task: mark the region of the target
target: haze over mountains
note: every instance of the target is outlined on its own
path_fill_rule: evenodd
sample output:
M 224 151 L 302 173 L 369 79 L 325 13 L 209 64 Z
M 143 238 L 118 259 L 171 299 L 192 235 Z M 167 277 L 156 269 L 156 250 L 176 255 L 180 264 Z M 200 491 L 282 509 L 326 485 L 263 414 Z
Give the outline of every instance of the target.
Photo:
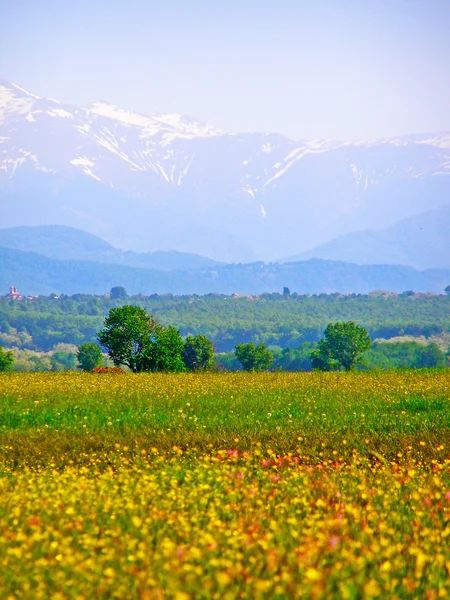
M 29 227 L 25 226 L 6 229 L 0 229 L 0 246 L 13 249 L 36 253 L 46 257 L 61 260 L 74 260 L 113 264 L 137 268 L 163 270 L 204 268 L 219 265 L 216 261 L 194 254 L 182 253 L 175 251 L 159 251 L 151 253 L 138 253 L 131 251 L 124 251 L 117 249 L 97 236 L 88 233 L 74 228 L 63 226 L 45 226 Z
M 156 293 L 193 294 L 219 293 L 224 294 L 260 294 L 264 292 L 281 292 L 285 286 L 298 293 L 367 293 L 374 290 L 430 292 L 442 293 L 450 281 L 450 269 L 429 269 L 421 271 L 398 265 L 359 265 L 336 261 L 314 259 L 298 262 L 280 263 L 220 264 L 199 256 L 172 252 L 162 252 L 141 254 L 119 251 L 99 238 L 85 232 L 60 226 L 46 227 L 22 227 L 0 230 L 0 294 L 7 292 L 10 285 L 15 285 L 25 295 L 34 295 L 56 293 L 74 294 L 79 293 L 104 294 L 117 285 L 125 286 L 130 294 L 142 293 L 147 295 Z
M 288 258 L 283 262 L 289 262 L 314 258 L 345 261 L 360 264 L 387 264 L 408 265 L 419 269 L 436 268 L 450 268 L 450 205 L 441 209 L 425 213 L 399 221 L 387 229 L 358 231 L 341 236 L 301 254 Z
M 274 133 L 225 133 L 191 118 L 173 114 L 138 115 L 103 102 L 84 107 L 72 106 L 37 96 L 5 81 L 0 88 L 0 227 L 51 225 L 56 224 L 79 228 L 97 235 L 119 248 L 143 252 L 174 250 L 198 254 L 220 261 L 274 260 L 284 256 L 297 256 L 339 236 L 358 231 L 390 229 L 396 222 L 450 206 L 450 133 L 409 136 L 404 138 L 366 142 L 294 141 Z M 393 250 L 380 251 L 384 234 L 378 240 L 364 260 L 397 263 Z M 415 262 L 424 255 L 421 251 L 414 257 L 397 254 L 405 264 L 420 266 L 449 265 L 436 249 L 440 263 Z M 370 244 L 366 233 L 359 244 L 356 237 L 345 242 L 361 258 L 359 247 Z M 319 250 L 342 259 L 347 250 L 341 245 L 340 256 L 323 247 Z

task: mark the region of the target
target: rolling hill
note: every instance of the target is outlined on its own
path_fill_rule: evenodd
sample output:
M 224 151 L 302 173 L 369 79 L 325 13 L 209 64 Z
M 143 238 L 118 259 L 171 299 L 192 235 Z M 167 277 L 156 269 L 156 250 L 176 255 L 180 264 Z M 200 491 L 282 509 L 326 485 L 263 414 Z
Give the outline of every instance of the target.
M 303 253 L 287 258 L 284 262 L 317 258 L 328 260 L 338 260 L 360 264 L 397 264 L 408 265 L 419 269 L 436 268 L 450 268 L 450 205 L 442 208 L 399 221 L 389 228 L 382 230 L 370 230 L 354 232 L 337 238 Z
M 0 246 L 23 251 L 33 252 L 50 258 L 87 261 L 113 264 L 145 269 L 170 270 L 212 267 L 219 264 L 215 261 L 198 255 L 171 251 L 162 251 L 150 253 L 140 253 L 119 250 L 97 236 L 74 228 L 54 225 L 56 226 L 26 227 L 17 227 L 5 229 L 0 229 Z
M 223 294 L 260 294 L 266 292 L 280 292 L 288 286 L 292 292 L 305 293 L 367 293 L 374 290 L 430 292 L 441 293 L 450 282 L 450 270 L 428 270 L 418 271 L 412 268 L 392 265 L 371 265 L 365 266 L 333 261 L 314 259 L 307 261 L 281 264 L 268 263 L 232 264 L 210 268 L 166 271 L 134 268 L 120 265 L 70 260 L 57 260 L 34 253 L 0 247 L 0 289 L 6 294 L 11 284 L 27 295 L 34 295 L 55 293 L 74 294 L 79 293 L 104 294 L 117 285 L 124 286 L 129 293 L 150 295 L 155 293 L 190 294 L 218 293 Z

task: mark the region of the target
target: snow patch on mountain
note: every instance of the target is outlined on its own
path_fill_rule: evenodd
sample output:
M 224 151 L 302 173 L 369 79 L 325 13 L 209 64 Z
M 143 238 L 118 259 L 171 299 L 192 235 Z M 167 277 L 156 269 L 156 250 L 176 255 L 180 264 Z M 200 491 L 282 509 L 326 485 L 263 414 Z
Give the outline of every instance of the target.
M 91 167 L 95 165 L 95 162 L 92 161 L 86 157 L 78 157 L 76 158 L 71 160 L 70 163 L 76 166 Z
M 254 199 L 255 199 L 255 194 L 252 188 L 247 184 L 242 187 L 243 191 L 249 195 Z
M 446 133 L 436 137 L 429 137 L 425 139 L 418 140 L 416 143 L 421 144 L 425 144 L 442 148 L 450 149 L 450 133 Z
M 22 157 L 13 159 L 7 159 L 2 161 L 1 169 L 7 172 L 11 180 L 15 173 L 17 168 L 21 165 L 25 163 L 27 157 L 23 156 Z
M 91 112 L 98 115 L 130 125 L 135 125 L 141 127 L 145 127 L 151 124 L 151 118 L 145 117 L 128 110 L 122 109 L 114 105 L 103 102 L 99 102 L 93 104 L 86 108 L 88 115 Z
M 33 97 L 20 97 L 14 94 L 12 90 L 5 87 L 6 86 L 0 85 L 0 123 L 5 121 L 12 116 L 16 115 L 20 116 L 29 113 L 34 103 Z
M 73 119 L 73 115 L 67 111 L 63 109 L 55 108 L 57 109 L 51 109 L 47 111 L 47 114 L 52 117 L 56 117 Z
M 223 133 L 208 125 L 206 125 L 194 120 L 189 120 L 178 114 L 166 114 L 154 113 L 148 116 L 141 115 L 129 110 L 122 109 L 116 106 L 102 102 L 91 105 L 85 109 L 89 117 L 91 113 L 96 115 L 120 122 L 128 126 L 133 126 L 141 128 L 140 135 L 141 139 L 151 138 L 157 134 L 161 134 L 165 144 L 170 144 L 173 140 L 178 138 L 191 139 L 198 137 L 207 137 L 219 135 Z
M 313 144 L 308 147 L 297 148 L 291 151 L 284 159 L 284 164 L 279 162 L 274 164 L 273 169 L 277 168 L 279 170 L 273 175 L 263 184 L 263 188 L 267 187 L 276 180 L 283 176 L 298 160 L 309 154 L 321 153 L 326 151 L 326 147 L 323 145 L 315 145 Z
M 30 97 L 37 99 L 40 99 L 40 97 L 28 91 L 21 87 L 16 84 L 13 83 L 12 86 L 16 89 Z
M 92 171 L 92 170 L 87 167 L 84 167 L 83 172 L 88 175 L 94 179 L 100 182 L 101 182 L 101 179 L 95 175 Z

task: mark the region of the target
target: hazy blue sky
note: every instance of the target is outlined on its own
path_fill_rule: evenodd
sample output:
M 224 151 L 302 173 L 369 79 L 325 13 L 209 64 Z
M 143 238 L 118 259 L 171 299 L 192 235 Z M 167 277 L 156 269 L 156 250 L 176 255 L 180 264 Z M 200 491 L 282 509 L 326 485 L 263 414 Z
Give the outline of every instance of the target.
M 74 104 L 85 104 L 101 99 L 145 113 L 157 111 L 189 114 L 227 131 L 276 131 L 293 138 L 371 138 L 427 131 L 450 130 L 450 0 L 159 0 L 0 0 L 0 78 L 12 81 L 40 95 L 49 96 Z

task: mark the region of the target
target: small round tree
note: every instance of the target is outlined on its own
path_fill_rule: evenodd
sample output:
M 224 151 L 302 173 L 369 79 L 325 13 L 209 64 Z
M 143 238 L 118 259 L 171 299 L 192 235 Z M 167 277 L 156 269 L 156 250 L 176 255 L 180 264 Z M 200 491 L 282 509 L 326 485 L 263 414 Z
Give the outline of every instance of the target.
M 338 370 L 342 370 L 349 371 L 353 369 L 359 364 L 363 364 L 361 355 L 371 347 L 371 340 L 367 330 L 351 321 L 345 322 L 330 323 L 326 328 L 324 332 L 324 337 L 320 340 L 316 349 L 311 353 L 310 358 L 312 363 L 313 369 L 325 371 Z
M 191 371 L 203 371 L 212 369 L 214 366 L 214 347 L 213 342 L 203 335 L 198 335 L 196 336 L 188 336 L 184 341 L 184 346 L 182 356 L 187 369 Z
M 255 371 L 260 372 L 269 369 L 273 362 L 274 358 L 272 353 L 267 348 L 266 344 L 262 343 L 256 345 L 253 343 L 248 343 L 244 344 L 237 344 L 235 347 L 235 355 L 245 371 Z
M 92 342 L 87 342 L 78 346 L 77 355 L 77 360 L 80 367 L 83 371 L 91 371 L 102 364 L 102 353 L 100 347 L 96 343 Z
M 110 298 L 113 300 L 120 300 L 125 299 L 129 296 L 128 295 L 125 288 L 122 286 L 115 286 L 111 288 L 110 293 Z

